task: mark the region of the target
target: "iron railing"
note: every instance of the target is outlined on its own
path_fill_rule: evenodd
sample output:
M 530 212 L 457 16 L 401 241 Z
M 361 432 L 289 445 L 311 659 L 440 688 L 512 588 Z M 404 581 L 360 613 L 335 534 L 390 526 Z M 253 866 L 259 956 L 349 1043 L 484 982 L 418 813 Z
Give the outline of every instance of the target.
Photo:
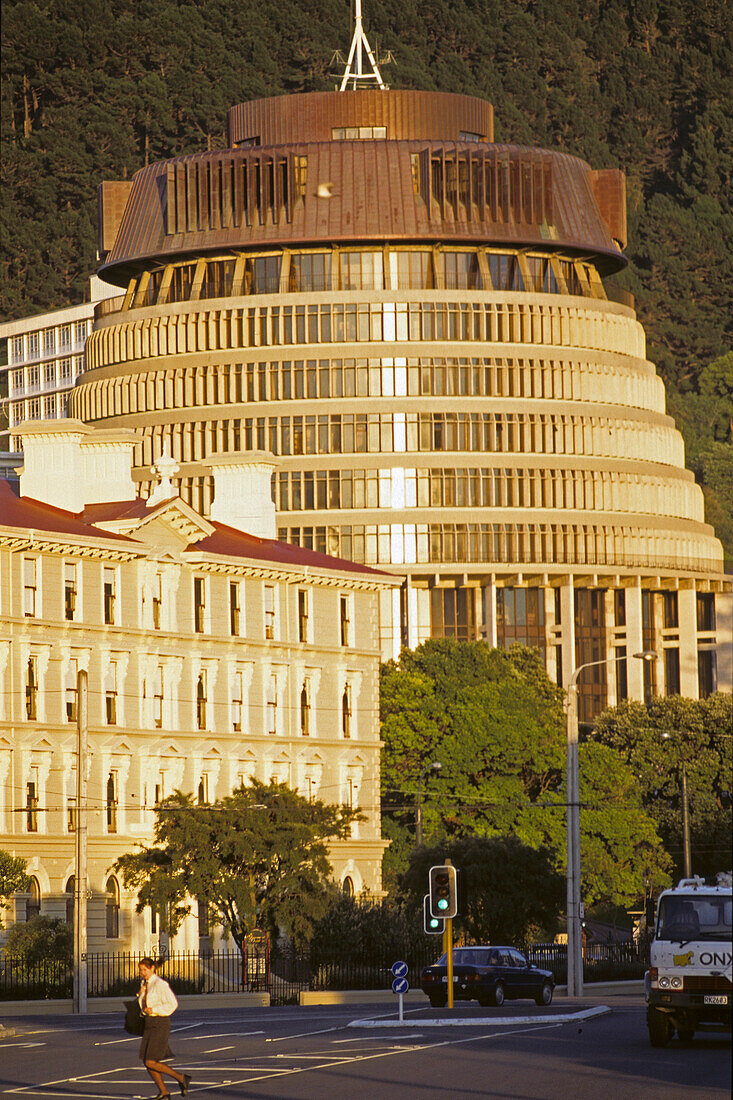
M 402 943 L 366 957 L 338 951 L 306 955 L 273 953 L 267 972 L 246 973 L 240 952 L 174 952 L 161 961 L 160 971 L 178 995 L 232 993 L 258 991 L 269 992 L 272 1004 L 294 1003 L 302 990 L 385 990 L 391 988 L 391 965 L 399 958 L 407 963 L 410 987 L 418 987 L 421 968 L 435 962 L 442 952 L 440 941 L 433 943 Z M 0 1000 L 41 1000 L 71 998 L 73 990 L 72 966 L 60 962 L 26 963 L 23 959 L 0 953 Z M 631 943 L 588 945 L 584 949 L 584 977 L 586 982 L 641 978 L 649 964 L 649 950 Z M 134 996 L 139 987 L 138 965 L 144 954 L 127 952 L 108 954 L 89 954 L 87 959 L 89 997 Z M 565 983 L 567 968 L 567 947 L 559 943 L 531 944 L 526 949 L 528 960 L 538 966 L 552 971 L 557 983 Z

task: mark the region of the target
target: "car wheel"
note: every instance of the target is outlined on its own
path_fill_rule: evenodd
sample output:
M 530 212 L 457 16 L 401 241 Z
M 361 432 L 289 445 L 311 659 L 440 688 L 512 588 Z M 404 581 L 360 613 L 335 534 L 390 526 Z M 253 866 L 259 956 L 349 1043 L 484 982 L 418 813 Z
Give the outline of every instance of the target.
M 693 1040 L 695 1032 L 693 1028 L 678 1028 L 677 1032 L 679 1040 L 684 1043 L 688 1043 Z
M 485 993 L 481 993 L 477 998 L 479 1006 L 483 1007 L 487 1007 L 492 1004 L 492 1000 L 489 994 Z
M 553 997 L 553 988 L 550 982 L 544 982 L 539 993 L 538 994 L 535 999 L 537 1006 L 547 1006 L 551 1004 Z
M 495 1006 L 503 1006 L 505 999 L 505 992 L 503 984 L 500 981 L 494 988 L 492 996 L 492 1001 Z
M 671 1037 L 672 1029 L 667 1014 L 662 1012 L 657 1009 L 649 1007 L 647 1018 L 650 1042 L 653 1047 L 666 1047 Z
M 429 997 L 431 1007 L 436 1008 L 442 1008 L 446 1006 L 447 1002 L 447 995 L 434 994 Z

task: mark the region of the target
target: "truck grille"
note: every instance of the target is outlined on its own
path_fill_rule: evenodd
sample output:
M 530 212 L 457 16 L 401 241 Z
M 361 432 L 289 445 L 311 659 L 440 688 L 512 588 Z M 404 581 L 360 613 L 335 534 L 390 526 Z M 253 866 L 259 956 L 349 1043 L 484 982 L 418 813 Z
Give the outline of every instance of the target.
M 722 975 L 716 976 L 691 975 L 684 977 L 684 989 L 686 992 L 725 993 L 730 993 L 733 989 L 731 982 Z

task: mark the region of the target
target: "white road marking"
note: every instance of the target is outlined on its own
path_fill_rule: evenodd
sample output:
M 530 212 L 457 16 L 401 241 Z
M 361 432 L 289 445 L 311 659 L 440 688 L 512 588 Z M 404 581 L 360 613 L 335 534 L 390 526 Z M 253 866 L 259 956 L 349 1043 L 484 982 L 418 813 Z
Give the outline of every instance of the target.
M 265 1034 L 264 1030 L 256 1030 L 258 1031 L 240 1032 L 216 1033 L 212 1035 L 203 1035 L 191 1037 L 182 1037 L 180 1041 L 208 1041 L 215 1038 L 226 1037 L 241 1037 L 261 1034 Z
M 220 1052 L 222 1051 L 235 1049 L 234 1046 L 225 1046 L 220 1048 L 215 1048 L 202 1052 L 204 1054 L 208 1054 Z
M 9 1047 L 21 1047 L 25 1048 L 46 1046 L 46 1043 L 32 1042 L 4 1042 L 2 1045 L 2 1049 L 5 1049 Z

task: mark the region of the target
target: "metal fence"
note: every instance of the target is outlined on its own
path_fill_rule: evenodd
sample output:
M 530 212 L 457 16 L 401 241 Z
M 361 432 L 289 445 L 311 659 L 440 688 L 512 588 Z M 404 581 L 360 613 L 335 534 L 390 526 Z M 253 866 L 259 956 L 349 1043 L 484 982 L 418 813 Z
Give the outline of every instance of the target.
M 247 974 L 239 952 L 179 952 L 170 954 L 160 965 L 160 971 L 178 995 L 268 991 L 273 1004 L 296 1003 L 301 990 L 375 990 L 391 988 L 391 965 L 399 958 L 407 963 L 410 986 L 418 987 L 421 968 L 437 960 L 441 952 L 440 940 L 436 937 L 436 944 L 415 943 L 393 944 L 381 953 L 359 958 L 349 951 L 330 952 L 325 956 L 273 952 L 267 973 L 253 978 Z M 71 998 L 73 989 L 72 967 L 62 963 L 27 964 L 21 959 L 0 954 L 0 1001 Z M 591 944 L 584 948 L 584 975 L 586 982 L 641 978 L 649 962 L 648 949 L 640 949 L 633 943 Z M 116 953 L 112 954 L 90 954 L 87 959 L 89 997 L 133 996 L 139 988 L 138 965 L 143 953 Z M 529 944 L 526 950 L 529 961 L 551 971 L 559 984 L 566 982 L 567 949 L 564 944 Z

